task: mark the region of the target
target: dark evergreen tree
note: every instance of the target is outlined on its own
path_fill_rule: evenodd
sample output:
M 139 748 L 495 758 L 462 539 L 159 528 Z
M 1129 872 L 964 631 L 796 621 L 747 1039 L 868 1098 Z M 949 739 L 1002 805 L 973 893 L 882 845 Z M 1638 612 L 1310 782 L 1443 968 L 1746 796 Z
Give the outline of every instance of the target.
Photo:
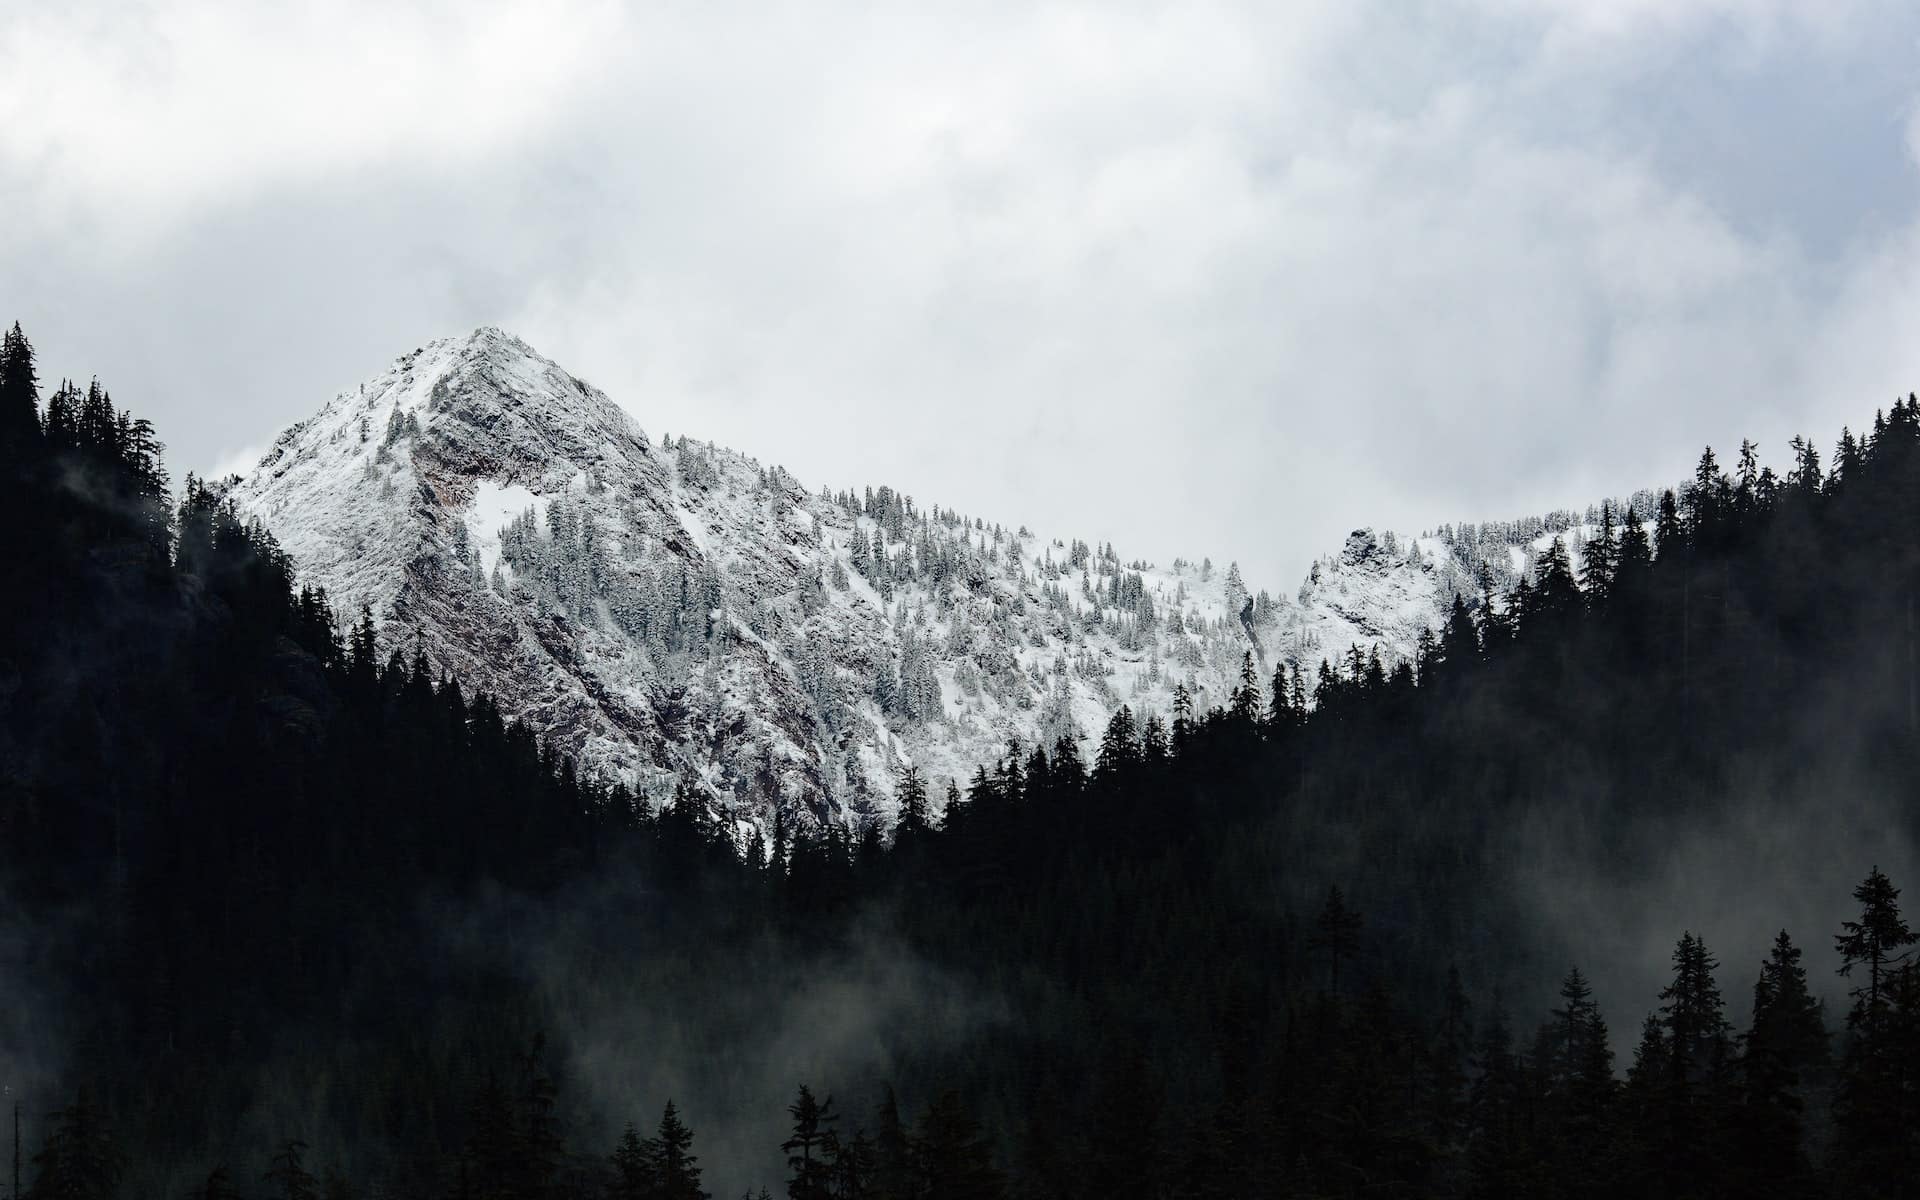
M 927 801 L 926 785 L 915 766 L 909 765 L 903 770 L 898 784 L 899 810 L 900 815 L 895 834 L 896 842 L 904 841 L 910 843 L 926 834 L 932 826 Z
M 1536 564 L 1536 580 L 1531 596 L 1531 606 L 1520 611 L 1522 616 L 1538 616 L 1557 621 L 1572 613 L 1580 602 L 1580 593 L 1563 538 L 1555 538 Z
M 701 1172 L 697 1157 L 692 1152 L 693 1134 L 681 1120 L 671 1099 L 666 1105 L 656 1134 L 647 1144 L 646 1157 L 651 1166 L 654 1183 L 652 1195 L 660 1200 L 707 1200 L 709 1194 L 700 1188 Z
M 832 1099 L 818 1100 L 807 1086 L 801 1084 L 796 1102 L 787 1109 L 793 1121 L 791 1135 L 781 1146 L 788 1156 L 789 1178 L 787 1188 L 789 1200 L 833 1200 L 832 1148 L 834 1141 L 833 1126 L 838 1118 L 832 1111 Z
M 1479 631 L 1462 596 L 1456 593 L 1452 599 L 1447 620 L 1440 641 L 1441 661 L 1458 674 L 1467 671 L 1478 658 L 1481 650 Z
M 1183 683 L 1176 683 L 1173 690 L 1171 741 L 1173 752 L 1177 755 L 1185 754 L 1190 745 L 1194 730 L 1194 709 L 1192 694 Z
M 1897 902 L 1901 891 L 1875 866 L 1852 894 L 1862 906 L 1861 919 L 1842 922 L 1842 933 L 1836 936 L 1836 948 L 1843 961 L 1838 973 L 1851 977 L 1856 966 L 1866 966 L 1865 979 L 1850 991 L 1855 1003 L 1849 1015 L 1849 1029 L 1874 1029 L 1884 1020 L 1890 1006 L 1887 984 L 1891 969 L 1907 959 L 1906 947 L 1913 945 L 1917 938 L 1902 916 Z
M 1782 929 L 1761 968 L 1754 990 L 1751 1025 L 1745 1036 L 1741 1064 L 1744 1089 L 1739 1119 L 1738 1172 L 1755 1187 L 1765 1185 L 1783 1194 L 1811 1194 L 1804 1116 L 1808 1087 L 1823 1074 L 1829 1050 L 1820 1005 L 1809 993 L 1801 952 Z
M 658 1175 L 656 1164 L 649 1147 L 630 1122 L 626 1127 L 609 1161 L 611 1175 L 607 1188 L 609 1200 L 651 1200 L 655 1193 Z
M 1852 894 L 1861 907 L 1860 919 L 1845 921 L 1835 946 L 1843 960 L 1840 973 L 1855 979 L 1835 1103 L 1836 1138 L 1833 1150 L 1836 1172 L 1854 1195 L 1909 1196 L 1920 1167 L 1920 1013 L 1920 990 L 1908 948 L 1917 940 L 1897 906 L 1900 890 L 1875 866 Z M 1863 980 L 1854 974 L 1855 967 L 1865 967 Z
M 1230 696 L 1228 711 L 1230 717 L 1236 722 L 1243 732 L 1250 733 L 1259 728 L 1263 721 L 1264 713 L 1260 683 L 1254 664 L 1252 653 L 1248 651 L 1243 653 L 1237 684 Z
M 1669 1163 L 1674 1150 L 1675 1131 L 1670 1122 L 1674 1090 L 1671 1077 L 1671 1056 L 1661 1021 L 1655 1013 L 1647 1014 L 1622 1090 L 1621 1103 L 1622 1139 L 1620 1181 L 1627 1194 L 1659 1194 L 1668 1187 Z
M 1328 971 L 1328 990 L 1337 994 L 1340 989 L 1340 966 L 1343 961 L 1350 961 L 1358 950 L 1362 918 L 1348 906 L 1339 887 L 1333 886 L 1329 890 L 1316 922 L 1308 946 L 1325 954 Z
M 1733 1079 L 1732 1047 L 1722 997 L 1712 974 L 1718 965 L 1700 938 L 1684 931 L 1673 954 L 1674 979 L 1660 992 L 1664 1047 L 1668 1058 L 1663 1097 L 1668 1137 L 1664 1167 L 1673 1187 L 1690 1192 L 1706 1190 L 1723 1167 Z
M 1677 501 L 1672 490 L 1663 491 L 1659 501 L 1653 533 L 1654 552 L 1662 559 L 1672 556 L 1676 559 L 1685 555 L 1686 547 L 1685 530 L 1680 518 Z
M 41 430 L 38 406 L 38 379 L 33 348 L 17 321 L 0 338 L 0 451 L 19 451 L 38 441 Z
M 1660 993 L 1664 1029 L 1674 1079 L 1684 1084 L 1698 1082 L 1726 1064 L 1728 1026 L 1724 1016 L 1724 1002 L 1712 975 L 1718 964 L 1700 939 L 1685 931 L 1676 946 L 1673 957 L 1674 978 Z
M 1094 766 L 1093 779 L 1105 787 L 1112 788 L 1131 775 L 1138 761 L 1139 746 L 1135 722 L 1130 707 L 1123 705 L 1113 714 L 1103 735 Z
M 1580 585 L 1591 604 L 1603 604 L 1611 590 L 1619 566 L 1620 544 L 1611 501 L 1602 501 L 1600 528 L 1594 537 L 1588 541 L 1584 549 L 1580 578 Z
M 1544 1076 L 1545 1118 L 1554 1124 L 1549 1146 L 1560 1166 L 1565 1192 L 1576 1195 L 1605 1195 L 1618 1170 L 1618 1132 L 1615 1119 L 1617 1087 L 1607 1025 L 1592 997 L 1591 985 L 1576 966 L 1562 979 L 1559 1007 L 1553 1010 L 1554 1023 L 1544 1045 L 1550 1061 L 1534 1065 Z

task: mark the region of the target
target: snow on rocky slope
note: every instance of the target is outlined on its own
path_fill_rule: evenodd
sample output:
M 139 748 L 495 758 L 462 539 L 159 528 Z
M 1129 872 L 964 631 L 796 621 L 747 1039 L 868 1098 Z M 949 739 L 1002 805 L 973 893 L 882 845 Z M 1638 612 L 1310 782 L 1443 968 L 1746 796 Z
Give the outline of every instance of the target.
M 769 821 L 776 805 L 794 822 L 892 820 L 898 772 L 915 765 L 938 792 L 1003 753 L 1008 743 L 1096 737 L 1120 704 L 1165 715 L 1181 682 L 1202 708 L 1225 701 L 1257 634 L 1264 680 L 1283 659 L 1309 668 L 1359 642 L 1402 657 L 1457 593 L 1477 594 L 1482 573 L 1507 584 L 1558 531 L 1578 539 L 1590 514 L 1506 525 L 1449 527 L 1413 540 L 1356 530 L 1340 553 L 1318 562 L 1294 596 L 1249 595 L 1236 569 L 1204 561 L 1158 566 L 919 504 L 889 489 L 810 493 L 781 468 L 684 437 L 657 445 L 609 398 L 497 328 L 419 348 L 283 434 L 230 495 L 243 514 L 260 519 L 346 618 L 369 606 L 388 645 L 411 645 L 578 758 L 584 771 L 622 777 L 658 802 L 685 780 L 744 828 Z

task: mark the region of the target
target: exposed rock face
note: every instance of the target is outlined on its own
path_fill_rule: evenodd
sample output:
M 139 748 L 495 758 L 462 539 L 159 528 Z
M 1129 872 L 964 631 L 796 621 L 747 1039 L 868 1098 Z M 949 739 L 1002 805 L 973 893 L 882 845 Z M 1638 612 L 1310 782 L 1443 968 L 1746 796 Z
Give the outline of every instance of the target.
M 1007 743 L 1095 737 L 1121 703 L 1165 715 L 1180 682 L 1202 707 L 1224 702 L 1251 644 L 1239 616 L 1250 596 L 1235 570 L 1183 562 L 1162 568 L 919 506 L 886 487 L 860 497 L 809 493 L 781 469 L 686 439 L 658 446 L 610 399 L 498 329 L 421 347 L 283 434 L 231 496 L 274 533 L 306 579 L 327 589 L 344 618 L 368 605 L 389 644 L 412 646 L 579 759 L 583 770 L 622 777 L 659 801 L 683 780 L 745 827 L 767 823 L 777 808 L 794 822 L 892 820 L 897 772 L 912 763 L 936 792 L 1002 753 Z M 1439 539 L 1419 539 L 1408 554 L 1360 529 L 1337 558 L 1320 563 L 1294 599 L 1260 596 L 1252 620 L 1267 654 L 1311 666 L 1358 640 L 1402 656 L 1472 573 Z

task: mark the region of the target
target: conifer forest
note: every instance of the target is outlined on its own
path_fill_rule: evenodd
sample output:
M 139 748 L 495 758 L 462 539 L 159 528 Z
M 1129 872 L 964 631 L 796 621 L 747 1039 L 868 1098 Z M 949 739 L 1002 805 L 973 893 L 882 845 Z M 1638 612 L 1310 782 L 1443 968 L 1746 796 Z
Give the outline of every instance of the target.
M 1246 650 L 1231 695 L 1204 705 L 1182 686 L 1166 714 L 1122 704 L 1085 742 L 1013 743 L 953 781 L 901 769 L 898 820 L 727 822 L 689 785 L 653 795 L 583 768 L 410 640 L 309 585 L 263 525 L 240 516 L 220 482 L 171 475 L 136 378 L 79 384 L 43 376 L 38 344 L 10 323 L 0 363 L 0 1043 L 14 1048 L 6 1197 L 518 1200 L 1337 1197 L 1894 1197 L 1920 1194 L 1920 956 L 1911 847 L 1920 828 L 1920 400 L 1860 398 L 1860 432 L 1823 430 L 1768 463 L 1731 427 L 1684 483 L 1603 509 L 1576 557 L 1557 541 L 1512 586 L 1462 590 L 1408 657 L 1356 647 L 1298 664 Z M 1683 874 L 1647 939 L 1630 899 L 1656 867 Z M 1731 887 L 1760 935 L 1734 945 L 1702 935 Z M 1761 861 L 1735 833 L 1761 824 L 1792 832 Z M 1786 861 L 1814 894 L 1768 875 Z

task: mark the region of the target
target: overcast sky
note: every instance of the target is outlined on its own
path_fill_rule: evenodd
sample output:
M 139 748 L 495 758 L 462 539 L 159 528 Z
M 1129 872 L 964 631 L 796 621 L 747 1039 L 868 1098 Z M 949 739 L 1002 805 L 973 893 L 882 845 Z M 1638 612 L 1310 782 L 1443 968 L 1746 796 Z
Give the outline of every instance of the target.
M 93 374 L 162 429 L 176 474 L 236 463 L 323 402 L 428 339 L 499 323 L 608 392 L 648 430 L 706 437 L 785 465 L 811 487 L 889 482 L 926 501 L 1070 536 L 1113 540 L 1124 556 L 1239 558 L 1255 584 L 1292 591 L 1311 560 L 1361 523 L 1407 529 L 1572 504 L 1682 474 L 1703 445 L 1754 437 L 1777 463 L 1792 432 L 1831 439 L 1920 382 L 1920 19 L 1911 3 L 1638 0 L 1075 5 L 587 4 L 193 3 L 0 5 L 0 314 L 24 322 L 49 376 Z

